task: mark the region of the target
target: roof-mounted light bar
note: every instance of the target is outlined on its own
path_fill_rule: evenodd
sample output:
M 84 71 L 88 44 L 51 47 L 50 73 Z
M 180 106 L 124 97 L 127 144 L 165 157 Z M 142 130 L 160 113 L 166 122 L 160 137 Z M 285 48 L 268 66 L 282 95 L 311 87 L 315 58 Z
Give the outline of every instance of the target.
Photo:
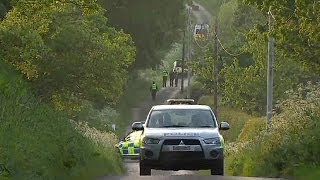
M 194 100 L 192 99 L 169 99 L 168 98 L 167 103 L 171 105 L 180 104 L 187 104 L 191 105 L 194 104 Z

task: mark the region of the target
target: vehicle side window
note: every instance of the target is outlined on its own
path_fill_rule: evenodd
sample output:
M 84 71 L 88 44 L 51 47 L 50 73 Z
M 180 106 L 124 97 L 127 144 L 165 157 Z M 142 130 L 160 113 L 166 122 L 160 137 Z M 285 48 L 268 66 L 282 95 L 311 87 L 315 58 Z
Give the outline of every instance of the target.
M 125 137 L 125 141 L 126 141 L 130 140 L 130 133 L 129 135 Z

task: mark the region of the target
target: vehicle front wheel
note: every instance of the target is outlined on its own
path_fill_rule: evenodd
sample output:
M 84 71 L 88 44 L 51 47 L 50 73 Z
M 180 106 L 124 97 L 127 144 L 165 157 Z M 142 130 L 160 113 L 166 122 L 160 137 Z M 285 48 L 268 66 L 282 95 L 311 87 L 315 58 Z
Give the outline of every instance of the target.
M 139 164 L 140 170 L 140 176 L 150 176 L 151 174 L 151 168 L 145 166 L 144 164 L 140 162 Z
M 211 175 L 219 175 L 223 176 L 224 174 L 224 160 L 223 159 L 221 160 L 220 161 L 215 167 L 211 169 Z

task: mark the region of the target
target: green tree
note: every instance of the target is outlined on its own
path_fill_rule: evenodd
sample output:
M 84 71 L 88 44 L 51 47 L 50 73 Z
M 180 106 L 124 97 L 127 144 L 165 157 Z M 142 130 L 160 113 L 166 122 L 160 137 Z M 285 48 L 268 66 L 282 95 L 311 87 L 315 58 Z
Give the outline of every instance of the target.
M 183 0 L 140 0 L 101 0 L 100 2 L 106 10 L 110 23 L 118 29 L 122 29 L 127 33 L 131 34 L 137 48 L 137 60 L 135 66 L 137 68 L 154 67 L 160 63 L 162 55 L 161 51 L 169 49 L 171 44 L 180 38 L 182 33 L 178 30 L 185 24 L 185 1 Z
M 44 100 L 53 102 L 60 109 L 66 109 L 72 111 L 70 112 L 79 110 L 82 100 L 89 100 L 102 105 L 105 104 L 113 105 L 119 100 L 122 90 L 127 78 L 127 70 L 134 61 L 135 57 L 135 49 L 131 37 L 121 31 L 117 31 L 107 25 L 107 19 L 103 16 L 103 11 L 95 1 L 76 1 L 68 2 L 60 1 L 50 2 L 43 0 L 38 0 L 36 4 L 29 1 L 20 0 L 15 4 L 15 8 L 7 14 L 7 16 L 0 25 L 0 51 L 7 63 L 12 65 L 23 74 L 32 83 L 37 95 Z
M 223 46 L 220 51 L 221 61 L 219 61 L 223 66 L 220 76 L 220 86 L 223 103 L 232 106 L 237 107 L 252 113 L 264 114 L 266 101 L 267 53 L 267 39 L 268 35 L 267 28 L 267 19 L 261 11 L 252 6 L 244 4 L 238 1 L 232 0 L 222 5 L 219 12 L 219 20 L 220 28 L 219 39 Z M 308 68 L 306 61 L 299 61 L 294 57 L 288 54 L 287 50 L 279 45 L 277 40 L 276 52 L 274 88 L 275 89 L 274 96 L 274 101 L 280 101 L 286 98 L 285 91 L 289 89 L 294 89 L 299 82 L 305 82 L 316 77 L 314 73 L 315 71 Z M 205 76 L 201 75 L 203 83 L 212 81 L 212 76 Z M 207 74 L 206 70 L 200 69 L 199 74 Z M 240 55 L 236 56 L 230 55 L 229 52 Z M 212 67 L 202 66 L 207 70 Z M 213 52 L 208 52 L 211 57 Z M 226 49 L 228 52 L 223 51 Z M 242 54 L 237 52 L 243 52 Z
M 271 7 L 271 11 L 276 21 L 275 22 L 273 33 L 276 39 L 277 43 L 277 48 L 283 50 L 284 55 L 294 59 L 297 61 L 302 62 L 304 66 L 312 71 L 319 72 L 320 65 L 319 54 L 320 56 L 319 44 L 319 40 L 320 34 L 319 29 L 320 19 L 319 15 L 320 9 L 320 5 L 318 1 L 312 1 L 306 0 L 296 1 L 292 0 L 286 1 L 269 0 L 265 1 L 257 0 L 245 0 L 248 4 L 252 4 L 265 13 L 269 11 L 269 7 Z

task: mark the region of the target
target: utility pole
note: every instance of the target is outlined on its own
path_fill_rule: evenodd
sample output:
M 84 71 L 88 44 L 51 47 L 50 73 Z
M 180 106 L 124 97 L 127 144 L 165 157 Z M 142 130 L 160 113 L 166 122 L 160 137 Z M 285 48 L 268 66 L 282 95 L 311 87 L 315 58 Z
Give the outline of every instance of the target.
M 213 110 L 216 116 L 218 116 L 218 71 L 219 51 L 218 34 L 218 19 L 216 18 L 215 28 L 214 45 L 214 49 L 215 57 L 213 57 L 213 66 L 214 86 L 214 108 Z
M 183 41 L 182 56 L 182 75 L 183 75 L 184 71 L 185 57 L 185 28 L 183 31 Z M 184 91 L 184 80 L 183 76 L 182 76 L 181 77 L 181 93 L 185 92 Z
M 191 58 L 191 36 L 190 38 L 191 34 L 191 17 L 190 19 L 191 13 L 191 9 L 192 8 L 188 7 L 188 21 L 187 25 L 188 39 L 188 49 L 187 53 L 188 61 L 187 61 L 190 66 Z M 188 67 L 188 73 L 187 75 L 188 81 L 187 94 L 187 98 L 190 98 L 191 94 L 191 70 L 189 66 Z
M 272 119 L 273 103 L 272 104 L 273 98 L 273 79 L 274 73 L 273 75 L 274 63 L 275 56 L 274 49 L 274 38 L 269 35 L 268 44 L 268 63 L 267 82 L 267 126 L 268 128 L 271 123 Z M 268 11 L 269 19 L 269 33 L 271 33 L 273 28 L 274 19 L 272 14 L 271 11 L 271 7 L 269 7 L 269 13 Z

